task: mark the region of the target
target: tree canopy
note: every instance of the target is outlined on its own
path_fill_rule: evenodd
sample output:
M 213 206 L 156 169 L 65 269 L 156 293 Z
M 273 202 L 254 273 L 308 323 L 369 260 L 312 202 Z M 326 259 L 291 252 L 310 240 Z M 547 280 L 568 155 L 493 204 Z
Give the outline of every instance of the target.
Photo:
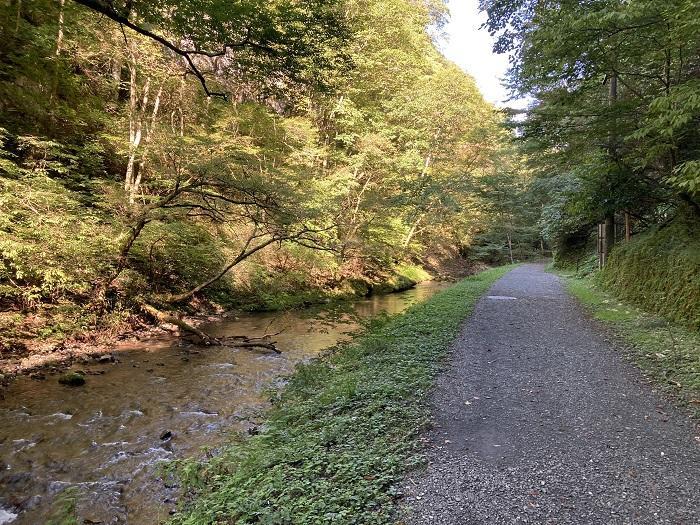
M 362 293 L 406 266 L 462 255 L 480 257 L 471 244 L 483 241 L 497 251 L 496 260 L 507 258 L 514 228 L 483 238 L 497 207 L 485 205 L 482 180 L 498 176 L 513 153 L 502 113 L 484 100 L 472 78 L 442 56 L 433 41 L 448 13 L 442 1 L 379 0 L 182 1 L 16 0 L 0 6 L 0 185 L 0 269 L 2 302 L 12 309 L 30 309 L 51 317 L 54 304 L 66 304 L 65 332 L 130 314 L 146 303 L 166 309 L 196 301 L 251 308 L 283 307 L 326 294 Z M 520 255 L 538 247 L 538 232 L 521 230 Z
M 515 94 L 532 96 L 535 102 L 522 129 L 523 139 L 543 180 L 538 184 L 552 195 L 542 220 L 551 239 L 575 236 L 608 215 L 627 212 L 641 225 L 657 223 L 679 205 L 699 210 L 700 174 L 698 167 L 700 83 L 698 84 L 700 32 L 698 3 L 692 0 L 599 0 L 591 2 L 569 1 L 483 0 L 480 5 L 488 14 L 487 28 L 497 37 L 496 50 L 512 55 L 510 84 Z

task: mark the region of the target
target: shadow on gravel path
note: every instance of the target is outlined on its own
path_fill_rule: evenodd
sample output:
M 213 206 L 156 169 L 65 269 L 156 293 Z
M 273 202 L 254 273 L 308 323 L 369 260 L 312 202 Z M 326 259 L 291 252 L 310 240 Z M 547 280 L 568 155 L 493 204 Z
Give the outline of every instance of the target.
M 438 379 L 433 399 L 434 429 L 427 435 L 429 468 L 410 477 L 406 483 L 406 523 L 463 525 L 560 524 L 603 525 L 626 524 L 700 524 L 700 433 L 688 419 L 655 394 L 639 372 L 628 363 L 567 294 L 557 276 L 544 272 L 542 265 L 522 265 L 499 280 L 477 306 L 456 340 L 448 367 Z

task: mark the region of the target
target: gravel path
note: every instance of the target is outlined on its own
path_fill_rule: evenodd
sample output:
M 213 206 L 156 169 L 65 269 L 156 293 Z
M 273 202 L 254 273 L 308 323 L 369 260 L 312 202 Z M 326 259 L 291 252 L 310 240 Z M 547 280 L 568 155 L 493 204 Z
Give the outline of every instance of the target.
M 429 464 L 427 472 L 418 473 L 406 481 L 406 524 L 492 525 L 501 524 L 700 524 L 700 431 L 683 415 L 657 396 L 633 366 L 628 363 L 564 290 L 557 276 L 545 273 L 541 265 L 523 265 L 499 280 L 479 303 L 455 343 L 450 365 L 438 380 L 433 401 L 434 428 L 427 437 Z

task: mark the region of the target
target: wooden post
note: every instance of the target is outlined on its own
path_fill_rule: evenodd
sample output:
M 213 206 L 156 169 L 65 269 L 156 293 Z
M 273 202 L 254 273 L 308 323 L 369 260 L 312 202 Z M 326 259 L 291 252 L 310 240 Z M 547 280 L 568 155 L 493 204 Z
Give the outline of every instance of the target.
M 629 212 L 625 211 L 624 213 L 625 229 L 625 241 L 628 242 L 631 240 L 631 218 Z

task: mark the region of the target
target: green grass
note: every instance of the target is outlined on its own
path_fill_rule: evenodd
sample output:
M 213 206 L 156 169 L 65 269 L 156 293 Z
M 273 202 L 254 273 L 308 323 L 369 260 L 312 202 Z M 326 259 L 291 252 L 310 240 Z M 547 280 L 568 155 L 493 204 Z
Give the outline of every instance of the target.
M 417 438 L 428 420 L 427 397 L 436 374 L 461 322 L 471 311 L 476 301 L 495 280 L 511 269 L 502 266 L 468 278 L 399 316 L 376 322 L 352 342 L 339 346 L 322 358 L 298 367 L 289 384 L 277 397 L 261 434 L 226 446 L 213 458 L 202 463 L 194 460 L 183 461 L 170 466 L 194 496 L 173 520 L 175 524 L 229 523 L 234 524 L 387 524 L 393 522 L 397 493 L 396 486 L 406 471 L 422 462 Z
M 622 301 L 600 288 L 595 279 L 565 276 L 569 291 L 590 311 L 595 318 L 603 322 L 626 342 L 630 359 L 651 379 L 663 390 L 673 396 L 680 405 L 688 407 L 693 417 L 700 418 L 700 333 L 689 328 L 685 325 L 675 324 Z

